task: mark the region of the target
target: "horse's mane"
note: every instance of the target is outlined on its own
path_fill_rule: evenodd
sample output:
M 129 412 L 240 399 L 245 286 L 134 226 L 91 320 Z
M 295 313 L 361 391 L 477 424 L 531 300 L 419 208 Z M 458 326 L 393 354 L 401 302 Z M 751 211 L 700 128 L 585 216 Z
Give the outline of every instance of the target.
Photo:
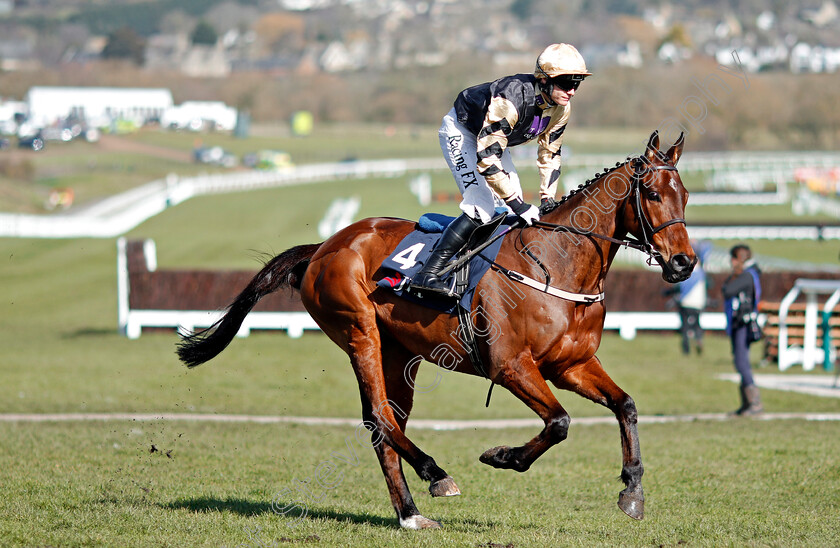
M 571 190 L 568 194 L 564 195 L 560 200 L 551 200 L 540 206 L 540 214 L 545 215 L 555 210 L 574 196 L 601 180 L 602 178 L 637 158 L 634 156 L 629 156 L 622 162 L 617 162 L 615 166 L 611 168 L 606 168 L 600 173 L 595 174 L 592 178 L 579 185 L 576 189 Z

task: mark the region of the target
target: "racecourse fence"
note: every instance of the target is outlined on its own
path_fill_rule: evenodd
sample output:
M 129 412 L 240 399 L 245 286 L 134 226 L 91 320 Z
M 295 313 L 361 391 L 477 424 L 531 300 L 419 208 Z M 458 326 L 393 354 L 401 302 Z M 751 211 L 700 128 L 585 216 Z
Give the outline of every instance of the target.
M 247 170 L 185 178 L 172 175 L 163 180 L 155 181 L 104 200 L 90 207 L 53 215 L 0 214 L 0 237 L 73 238 L 83 237 L 106 238 L 119 236 L 168 208 L 194 197 L 203 195 L 236 192 L 324 182 L 350 178 L 397 177 L 418 169 L 418 160 L 380 160 L 382 161 L 349 162 L 309 165 L 274 171 Z
M 118 321 L 120 332 L 132 339 L 140 338 L 143 328 L 177 328 L 187 332 L 212 326 L 223 315 L 224 309 L 249 282 L 257 272 L 250 271 L 168 270 L 157 270 L 156 265 L 156 250 L 153 240 L 127 240 L 120 237 L 117 242 Z M 247 336 L 251 329 L 284 329 L 292 337 L 300 337 L 305 329 L 319 329 L 305 310 L 297 294 L 290 291 L 278 291 L 260 301 L 241 327 L 238 336 Z
M 760 309 L 766 316 L 764 327 L 764 348 L 765 360 L 776 362 L 780 370 L 784 371 L 797 364 L 801 365 L 805 371 L 813 370 L 817 363 L 821 363 L 826 371 L 833 369 L 840 346 L 840 311 L 836 308 L 840 300 L 840 279 L 813 279 L 799 278 L 780 302 L 763 301 L 760 305 Z
M 83 207 L 51 215 L 0 214 L 0 237 L 71 238 L 86 237 L 103 238 L 116 237 L 125 233 L 149 218 L 190 198 L 201 195 L 244 191 L 267 188 L 320 183 L 340 179 L 382 177 L 400 177 L 410 173 L 426 172 L 448 169 L 441 158 L 430 159 L 359 161 L 307 165 L 272 171 L 241 170 L 228 173 L 182 178 L 172 175 L 109 198 L 89 207 Z M 830 168 L 840 166 L 840 154 L 832 152 L 740 153 L 685 153 L 680 160 L 680 172 L 697 172 L 771 170 L 792 178 L 793 170 L 800 167 Z M 609 154 L 570 155 L 564 162 L 566 170 L 596 171 L 615 162 L 617 156 Z M 768 201 L 778 200 L 777 196 L 767 196 Z
M 117 243 L 118 313 L 120 331 L 131 339 L 140 337 L 144 328 L 166 328 L 187 331 L 209 327 L 221 317 L 223 310 L 247 284 L 257 272 L 253 271 L 157 270 L 155 244 L 150 240 L 127 240 L 120 238 Z M 605 288 L 608 311 L 605 321 L 605 329 L 618 332 L 622 338 L 633 339 L 640 330 L 669 331 L 680 329 L 679 314 L 665 293 L 670 286 L 663 281 L 659 272 L 639 269 L 628 270 L 614 269 L 607 278 Z M 253 329 L 284 330 L 293 338 L 301 337 L 305 330 L 317 330 L 318 326 L 306 312 L 296 292 L 279 291 L 262 300 L 247 317 L 238 335 L 247 337 Z M 800 277 L 836 281 L 836 272 L 767 272 L 762 275 L 763 301 L 781 302 Z M 718 296 L 726 273 L 709 273 L 710 305 L 700 316 L 701 327 L 718 332 L 726 327 Z M 768 311 L 764 309 L 760 321 L 766 322 Z

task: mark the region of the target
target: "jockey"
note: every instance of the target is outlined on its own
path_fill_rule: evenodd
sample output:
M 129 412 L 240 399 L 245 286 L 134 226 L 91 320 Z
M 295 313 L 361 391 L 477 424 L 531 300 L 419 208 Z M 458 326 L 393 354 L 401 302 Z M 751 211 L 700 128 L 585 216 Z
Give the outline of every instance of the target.
M 576 48 L 568 44 L 551 44 L 538 56 L 534 73 L 513 75 L 465 89 L 458 95 L 453 107 L 443 119 L 439 132 L 440 145 L 463 198 L 459 206 L 463 213 L 447 227 L 432 254 L 412 281 L 411 289 L 453 296 L 450 287 L 437 276 L 452 257 L 462 250 L 478 227 L 490 221 L 497 206 L 508 208 L 529 226 L 540 217 L 538 208 L 523 201 L 521 184 L 507 148 L 538 139 L 537 165 L 539 169 L 541 204 L 554 199 L 561 167 L 561 143 L 570 113 L 570 101 L 581 82 L 589 75 L 584 60 Z

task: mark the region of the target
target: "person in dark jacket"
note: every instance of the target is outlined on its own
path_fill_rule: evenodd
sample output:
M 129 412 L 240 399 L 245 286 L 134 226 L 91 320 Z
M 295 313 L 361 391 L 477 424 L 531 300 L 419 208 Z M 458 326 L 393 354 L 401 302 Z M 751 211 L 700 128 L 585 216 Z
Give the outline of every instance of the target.
M 529 226 L 540 217 L 538 208 L 524 201 L 520 183 L 508 148 L 537 139 L 537 165 L 540 176 L 540 196 L 542 204 L 554 199 L 560 174 L 561 148 L 562 139 L 570 114 L 570 102 L 583 79 L 589 75 L 583 58 L 574 46 L 567 44 L 552 44 L 538 56 L 533 74 L 517 74 L 465 89 L 457 96 L 453 107 L 443 119 L 439 134 L 441 149 L 463 197 L 460 207 L 463 213 L 447 227 L 432 254 L 410 285 L 413 290 L 453 296 L 451 288 L 437 276 L 450 259 L 465 246 L 476 229 L 491 220 L 497 207 L 509 209 Z
M 749 358 L 749 346 L 751 342 L 749 335 L 749 325 L 757 309 L 757 304 L 761 296 L 760 271 L 754 261 L 749 247 L 739 243 L 730 250 L 732 270 L 722 287 L 727 323 L 727 332 L 730 336 L 735 368 L 741 377 L 740 389 L 741 405 L 733 414 L 738 415 L 755 415 L 763 411 L 759 390 L 754 381 Z

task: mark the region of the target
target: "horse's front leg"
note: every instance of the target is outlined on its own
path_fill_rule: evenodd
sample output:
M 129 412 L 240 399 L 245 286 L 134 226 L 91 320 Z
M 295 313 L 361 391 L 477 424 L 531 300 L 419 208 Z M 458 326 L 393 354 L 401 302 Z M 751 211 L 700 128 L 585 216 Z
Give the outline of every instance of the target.
M 504 366 L 500 374 L 494 381 L 503 386 L 521 400 L 544 421 L 545 426 L 539 434 L 523 446 L 516 447 L 500 446 L 485 451 L 480 457 L 481 462 L 498 468 L 515 470 L 521 472 L 527 471 L 533 462 L 554 445 L 566 439 L 570 422 L 570 417 L 551 391 L 530 355 L 523 354 Z
M 558 378 L 553 381 L 558 388 L 570 390 L 610 409 L 615 414 L 619 424 L 622 446 L 623 463 L 621 477 L 626 487 L 619 495 L 618 506 L 631 518 L 641 520 L 644 516 L 644 498 L 641 480 L 644 471 L 642 463 L 637 425 L 638 414 L 635 403 L 629 395 L 616 385 L 603 369 L 598 358 L 594 356 L 585 362 L 569 368 Z

